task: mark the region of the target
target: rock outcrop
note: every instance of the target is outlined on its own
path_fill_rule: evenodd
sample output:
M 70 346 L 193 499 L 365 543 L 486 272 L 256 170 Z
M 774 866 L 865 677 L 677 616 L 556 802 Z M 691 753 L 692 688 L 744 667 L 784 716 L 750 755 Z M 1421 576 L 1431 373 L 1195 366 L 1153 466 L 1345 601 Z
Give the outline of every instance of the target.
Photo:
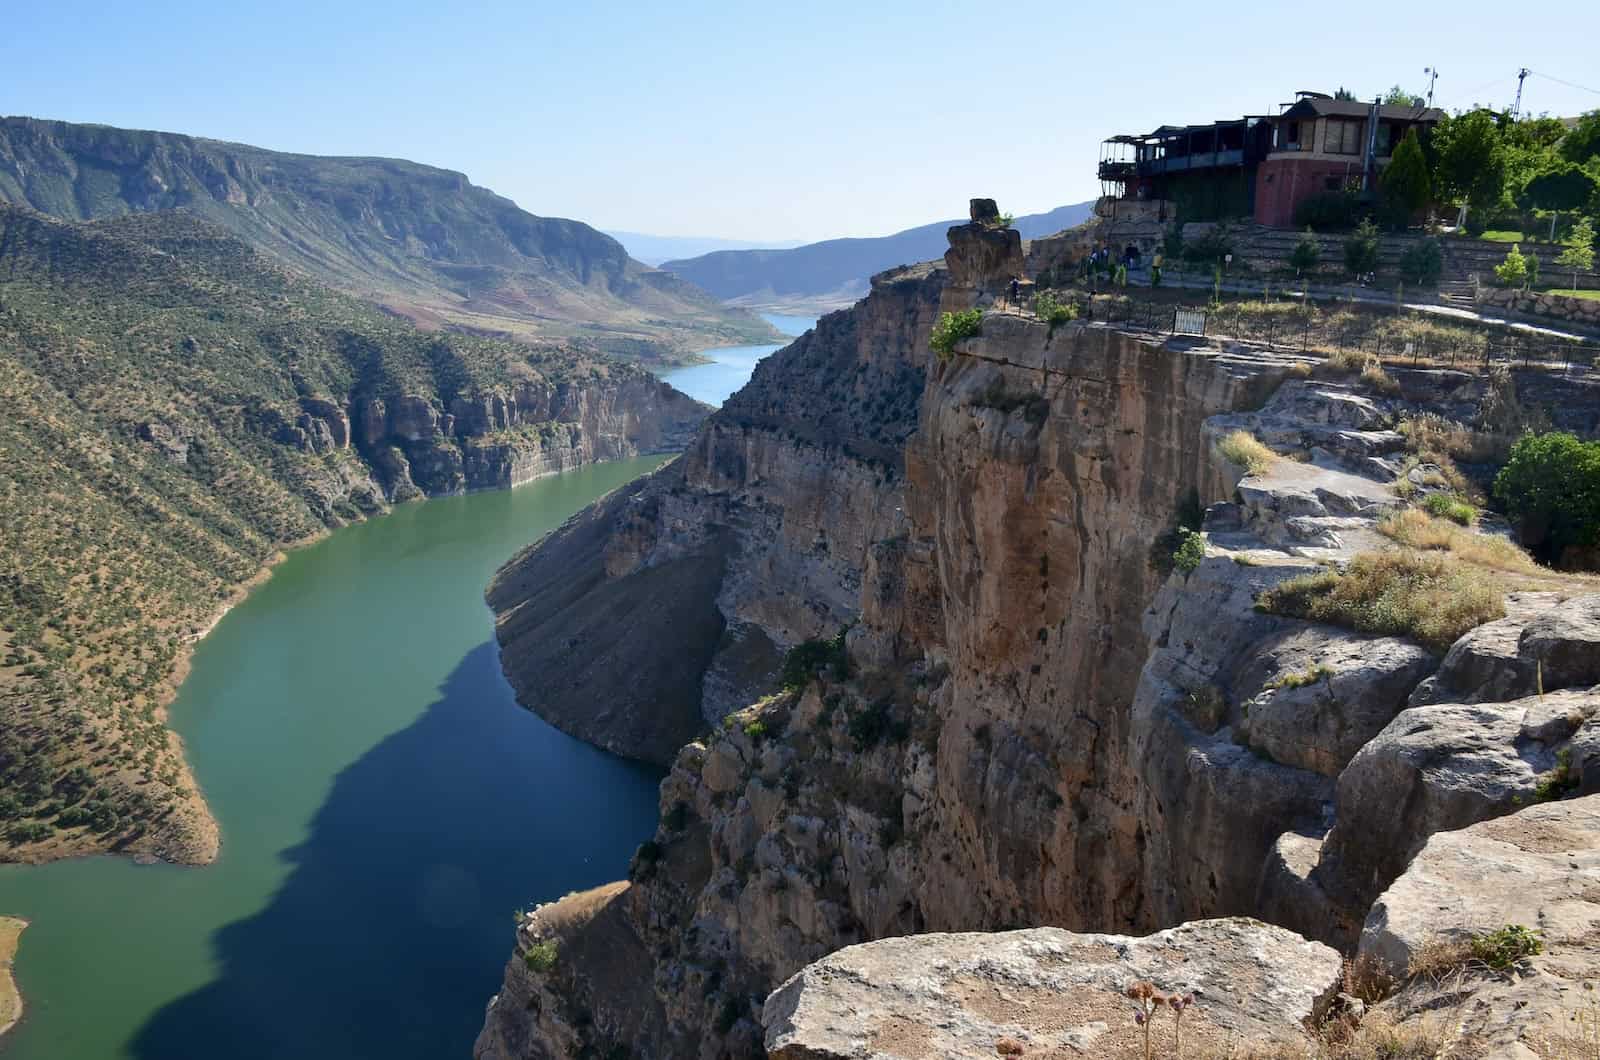
M 520 700 L 557 726 L 618 753 L 666 764 L 691 735 L 772 689 L 784 650 L 804 640 L 832 635 L 857 616 L 867 553 L 876 543 L 904 535 L 904 441 L 913 428 L 942 277 L 922 268 L 877 276 L 872 295 L 851 311 L 831 314 L 780 354 L 762 361 L 750 383 L 711 418 L 683 459 L 607 499 L 508 563 L 488 589 L 506 669 Z
M 1135 1024 L 1128 989 L 1143 981 L 1166 993 L 1195 997 L 1178 1022 L 1169 1010 L 1159 1010 L 1150 1034 L 1160 1055 L 1174 1055 L 1174 1031 L 1193 1056 L 1224 1050 L 1309 1047 L 1308 1030 L 1325 1014 L 1341 984 L 1341 959 L 1334 950 L 1258 921 L 1210 919 L 1140 938 L 1039 928 L 992 934 L 933 934 L 884 940 L 846 948 L 805 968 L 775 990 L 762 1009 L 767 1055 L 775 1060 L 854 1060 L 865 1056 L 994 1058 L 1009 1044 L 1021 1056 L 1142 1056 L 1143 1030 Z
M 1461 1055 L 1520 1057 L 1582 1056 L 1593 1048 L 1600 981 L 1600 794 L 1528 807 L 1508 816 L 1431 836 L 1413 862 L 1373 906 L 1362 931 L 1359 953 L 1400 975 L 1420 959 L 1437 961 L 1441 949 L 1460 952 L 1455 966 L 1432 967 L 1431 975 L 1413 983 L 1388 1005 L 1409 1016 L 1446 1009 L 1460 1022 Z M 1539 953 L 1510 955 L 1505 975 L 1470 959 L 1470 944 L 1509 926 L 1521 926 L 1537 937 Z

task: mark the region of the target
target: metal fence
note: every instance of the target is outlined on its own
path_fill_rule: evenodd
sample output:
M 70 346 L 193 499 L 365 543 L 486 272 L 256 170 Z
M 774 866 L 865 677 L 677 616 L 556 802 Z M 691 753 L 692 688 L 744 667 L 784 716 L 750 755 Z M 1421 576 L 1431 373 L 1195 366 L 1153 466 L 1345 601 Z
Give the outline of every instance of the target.
M 1230 338 L 1281 351 L 1314 354 L 1359 351 L 1391 364 L 1438 367 L 1481 372 L 1497 367 L 1524 367 L 1566 372 L 1591 371 L 1600 357 L 1600 344 L 1579 342 L 1504 328 L 1473 328 L 1474 333 L 1451 337 L 1432 332 L 1409 337 L 1395 332 L 1396 320 L 1441 324 L 1410 314 L 1370 314 L 1332 326 L 1314 310 L 1271 313 L 1246 312 L 1239 303 L 1186 305 L 1127 299 L 1095 299 L 1080 305 L 1080 319 L 1151 334 L 1195 333 L 1187 314 L 1204 313 L 1203 335 Z

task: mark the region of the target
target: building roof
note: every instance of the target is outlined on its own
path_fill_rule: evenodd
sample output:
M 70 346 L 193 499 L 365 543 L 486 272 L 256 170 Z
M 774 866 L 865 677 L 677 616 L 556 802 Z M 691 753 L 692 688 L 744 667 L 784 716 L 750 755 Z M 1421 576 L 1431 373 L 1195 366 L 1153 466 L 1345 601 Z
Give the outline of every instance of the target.
M 1342 100 L 1319 97 L 1309 97 L 1301 99 L 1279 115 L 1279 119 L 1299 119 L 1309 117 L 1335 117 L 1364 118 L 1369 116 L 1372 104 L 1356 100 Z M 1380 119 L 1420 122 L 1438 122 L 1446 116 L 1439 108 L 1418 107 L 1407 105 L 1384 105 L 1379 108 Z

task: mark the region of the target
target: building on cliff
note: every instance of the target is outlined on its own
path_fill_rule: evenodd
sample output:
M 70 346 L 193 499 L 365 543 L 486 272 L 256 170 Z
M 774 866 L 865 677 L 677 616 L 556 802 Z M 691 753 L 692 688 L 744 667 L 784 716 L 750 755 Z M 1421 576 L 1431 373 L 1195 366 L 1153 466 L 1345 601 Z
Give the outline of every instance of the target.
M 1406 132 L 1415 127 L 1425 138 L 1444 115 L 1435 108 L 1341 100 L 1316 92 L 1299 92 L 1294 103 L 1283 105 L 1276 116 L 1247 115 L 1236 119 L 1189 125 L 1163 125 L 1143 135 L 1116 135 L 1104 141 L 1098 170 L 1104 195 L 1114 199 L 1164 203 L 1162 220 L 1205 221 L 1250 217 L 1260 224 L 1282 228 L 1292 224 L 1297 207 L 1312 196 L 1341 190 L 1370 191 Z

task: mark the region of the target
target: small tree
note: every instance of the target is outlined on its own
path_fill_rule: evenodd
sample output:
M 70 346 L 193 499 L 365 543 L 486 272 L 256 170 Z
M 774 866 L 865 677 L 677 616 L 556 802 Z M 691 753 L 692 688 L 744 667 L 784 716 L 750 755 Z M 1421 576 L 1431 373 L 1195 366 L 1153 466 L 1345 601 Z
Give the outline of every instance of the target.
M 1355 276 L 1375 271 L 1378 262 L 1379 246 L 1379 237 L 1377 225 L 1369 217 L 1360 223 L 1344 245 L 1346 270 Z
M 1576 291 L 1578 286 L 1578 272 L 1592 270 L 1595 262 L 1595 253 L 1594 246 L 1596 235 L 1593 223 L 1589 218 L 1585 217 L 1577 221 L 1568 237 L 1566 249 L 1557 257 L 1556 264 L 1561 267 L 1573 270 L 1573 290 Z
M 1296 270 L 1297 275 L 1303 275 L 1316 269 L 1320 261 L 1321 253 L 1321 246 L 1312 229 L 1309 225 L 1291 252 L 1290 263 Z
M 1442 251 L 1438 238 L 1428 237 L 1416 242 L 1403 253 L 1399 263 L 1401 275 L 1407 283 L 1415 285 L 1434 284 L 1442 273 Z
M 1600 193 L 1600 179 L 1579 166 L 1569 162 L 1562 162 L 1551 166 L 1528 181 L 1518 199 L 1524 209 L 1535 208 L 1552 212 L 1550 236 L 1554 236 L 1557 218 L 1560 213 L 1581 210 Z
M 1494 266 L 1494 271 L 1498 284 L 1507 287 L 1525 287 L 1528 272 L 1526 259 L 1520 250 L 1520 244 L 1514 244 L 1501 264 Z
M 1401 142 L 1395 149 L 1389 166 L 1382 172 L 1381 185 L 1385 198 L 1394 203 L 1407 219 L 1428 204 L 1431 194 L 1431 183 L 1428 172 L 1428 166 L 1415 127 L 1408 130 Z
M 1438 124 L 1432 139 L 1435 161 L 1435 189 L 1440 195 L 1466 201 L 1475 216 L 1500 202 L 1506 178 L 1506 159 L 1495 118 L 1489 111 L 1480 109 L 1447 118 Z

